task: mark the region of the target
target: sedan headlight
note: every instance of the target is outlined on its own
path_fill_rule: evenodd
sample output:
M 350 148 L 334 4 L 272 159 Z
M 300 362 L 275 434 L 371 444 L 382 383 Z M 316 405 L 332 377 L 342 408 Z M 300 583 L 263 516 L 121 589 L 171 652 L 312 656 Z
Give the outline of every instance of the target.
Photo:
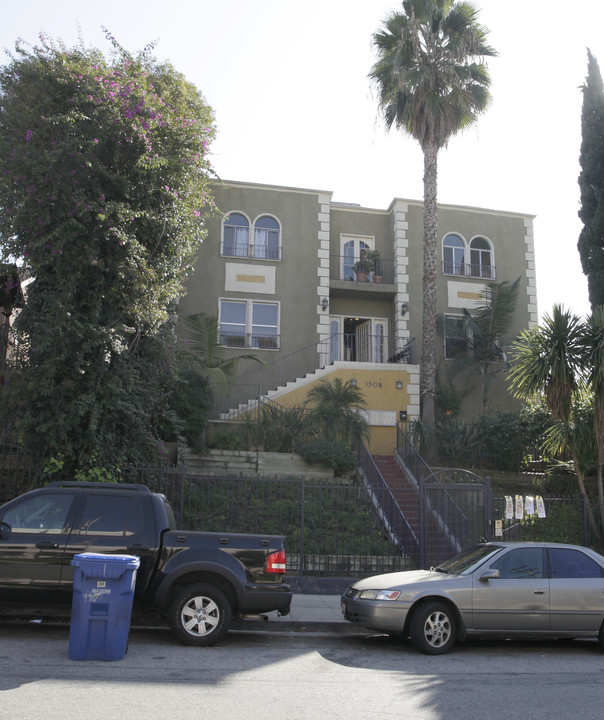
M 401 593 L 395 590 L 365 590 L 360 592 L 358 596 L 360 599 L 395 601 L 400 597 Z

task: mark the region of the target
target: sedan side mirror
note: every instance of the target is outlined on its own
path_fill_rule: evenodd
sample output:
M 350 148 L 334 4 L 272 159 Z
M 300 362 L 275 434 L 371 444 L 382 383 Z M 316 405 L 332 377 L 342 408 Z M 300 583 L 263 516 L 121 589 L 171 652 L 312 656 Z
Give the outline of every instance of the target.
M 0 539 L 4 540 L 8 539 L 12 530 L 12 527 L 8 524 L 2 521 L 1 523 L 0 521 Z
M 499 569 L 488 569 L 478 577 L 479 580 L 485 582 L 489 580 L 496 579 L 500 578 Z

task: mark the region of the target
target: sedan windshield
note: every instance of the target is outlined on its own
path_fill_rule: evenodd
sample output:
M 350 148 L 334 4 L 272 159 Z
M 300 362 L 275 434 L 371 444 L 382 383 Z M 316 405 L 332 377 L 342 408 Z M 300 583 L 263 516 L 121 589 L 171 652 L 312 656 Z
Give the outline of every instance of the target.
M 471 572 L 479 565 L 488 558 L 493 556 L 499 552 L 503 547 L 495 545 L 476 545 L 466 550 L 442 563 L 433 569 L 438 572 L 456 575 L 463 575 Z

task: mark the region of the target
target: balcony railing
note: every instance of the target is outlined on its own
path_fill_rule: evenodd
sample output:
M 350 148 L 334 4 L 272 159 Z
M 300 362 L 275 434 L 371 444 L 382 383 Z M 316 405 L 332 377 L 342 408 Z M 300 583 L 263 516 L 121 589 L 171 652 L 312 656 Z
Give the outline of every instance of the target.
M 251 348 L 262 349 L 279 350 L 280 346 L 280 336 L 275 334 L 269 334 L 265 335 L 253 333 L 242 334 L 232 333 L 220 333 L 220 344 L 233 348 Z
M 254 245 L 247 242 L 228 241 L 224 241 L 222 247 L 221 252 L 222 256 L 247 258 L 250 259 L 281 260 L 281 248 L 275 245 Z
M 354 362 L 387 363 L 414 364 L 414 338 L 400 338 L 392 336 L 345 333 L 335 333 L 319 344 L 319 352 L 321 359 L 321 366 L 325 366 L 337 361 Z
M 378 260 L 377 273 L 375 269 L 368 270 L 366 273 L 355 272 L 354 268 L 355 260 L 341 255 L 330 255 L 330 280 L 339 280 L 350 281 L 364 284 L 369 283 L 380 284 L 378 283 L 394 284 L 394 260 Z
M 474 278 L 482 278 L 495 280 L 496 276 L 496 270 L 495 266 L 489 265 L 483 265 L 447 262 L 443 261 L 443 274 L 469 277 Z

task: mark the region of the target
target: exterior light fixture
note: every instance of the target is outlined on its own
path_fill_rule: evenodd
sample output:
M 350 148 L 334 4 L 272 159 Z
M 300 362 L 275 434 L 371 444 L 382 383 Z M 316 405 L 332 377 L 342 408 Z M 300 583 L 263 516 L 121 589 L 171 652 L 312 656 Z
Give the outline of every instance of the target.
M 401 316 L 405 316 L 408 310 L 408 303 L 406 302 L 402 302 L 401 305 Z
M 399 380 L 397 381 L 396 382 L 396 389 L 403 389 L 403 381 Z
M 329 299 L 325 296 L 321 298 L 321 307 L 323 311 L 326 311 L 327 308 L 329 303 Z
M 350 382 L 351 386 L 356 387 L 357 387 L 357 382 L 356 378 L 352 378 Z

